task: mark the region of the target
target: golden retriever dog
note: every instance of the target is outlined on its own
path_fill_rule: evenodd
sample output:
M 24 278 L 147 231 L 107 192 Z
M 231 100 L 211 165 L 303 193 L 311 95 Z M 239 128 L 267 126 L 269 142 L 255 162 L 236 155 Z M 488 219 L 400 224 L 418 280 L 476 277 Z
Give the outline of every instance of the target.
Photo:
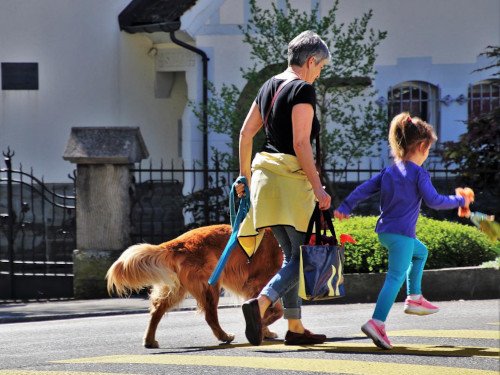
M 231 226 L 222 224 L 203 227 L 191 230 L 174 239 L 158 245 L 144 244 L 134 245 L 125 250 L 109 269 L 106 276 L 108 292 L 123 296 L 136 292 L 145 287 L 152 286 L 150 294 L 150 321 L 145 333 L 143 344 L 147 348 L 158 348 L 159 344 L 155 338 L 157 327 L 163 315 L 184 300 L 188 293 L 196 299 L 199 310 L 205 314 L 205 319 L 218 340 L 228 343 L 234 339 L 234 335 L 223 330 L 219 323 L 217 311 L 221 287 L 246 300 L 256 296 L 281 267 L 283 257 L 281 249 L 270 230 L 267 229 L 259 248 L 250 261 L 239 245 L 233 250 L 217 283 L 211 286 L 208 281 L 231 234 Z M 263 334 L 265 338 L 276 338 L 276 334 L 266 328 L 284 314 L 280 303 L 274 306 L 268 309 L 263 320 Z

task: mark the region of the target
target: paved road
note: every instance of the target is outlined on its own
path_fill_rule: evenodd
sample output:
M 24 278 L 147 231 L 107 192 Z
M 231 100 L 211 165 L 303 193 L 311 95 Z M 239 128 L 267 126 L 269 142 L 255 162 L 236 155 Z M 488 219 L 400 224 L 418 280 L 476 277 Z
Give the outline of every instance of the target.
M 186 310 L 169 313 L 160 324 L 158 336 L 160 349 L 146 349 L 141 346 L 142 337 L 148 318 L 146 313 L 5 324 L 0 324 L 0 375 L 25 375 L 168 374 L 266 374 L 270 375 L 299 374 L 377 374 L 385 375 L 400 374 L 434 375 L 441 374 L 499 375 L 500 370 L 499 345 L 500 341 L 499 324 L 500 300 L 485 300 L 481 301 L 453 301 L 440 303 L 441 311 L 435 315 L 423 317 L 404 315 L 401 302 L 395 305 L 389 317 L 388 333 L 396 349 L 382 352 L 360 333 L 359 327 L 371 314 L 374 304 L 325 305 L 305 306 L 304 321 L 311 330 L 327 334 L 329 338 L 325 344 L 306 347 L 286 347 L 279 339 L 258 347 L 251 346 L 245 341 L 243 319 L 240 308 L 219 309 L 221 325 L 228 331 L 236 334 L 236 340 L 230 346 L 217 343 L 201 315 Z M 282 338 L 285 331 L 285 322 L 280 321 L 271 326 Z

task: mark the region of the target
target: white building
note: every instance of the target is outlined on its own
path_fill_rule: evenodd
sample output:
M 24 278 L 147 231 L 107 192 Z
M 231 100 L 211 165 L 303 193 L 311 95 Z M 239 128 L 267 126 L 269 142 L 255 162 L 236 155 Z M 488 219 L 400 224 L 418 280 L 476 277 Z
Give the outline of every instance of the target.
M 233 83 L 241 88 L 245 85 L 239 69 L 250 64 L 248 46 L 242 43 L 242 34 L 238 27 L 250 18 L 248 0 L 240 0 L 0 0 L 0 62 L 2 66 L 2 86 L 0 105 L 0 150 L 6 151 L 8 146 L 16 152 L 15 161 L 33 169 L 37 175 L 44 175 L 47 182 L 65 182 L 74 167 L 61 158 L 72 126 L 139 126 L 153 161 L 184 161 L 189 165 L 195 159 L 202 160 L 204 143 L 198 120 L 187 103 L 203 101 L 203 63 L 200 55 L 172 42 L 168 29 L 178 27 L 175 36 L 206 54 L 208 79 L 218 87 L 223 83 Z M 426 105 L 425 98 L 430 99 L 426 112 L 428 121 L 440 127 L 440 141 L 453 140 L 464 131 L 470 108 L 468 98 L 474 96 L 478 104 L 499 106 L 498 81 L 491 86 L 492 71 L 471 72 L 488 64 L 488 60 L 477 57 L 488 46 L 500 46 L 500 2 L 496 0 L 342 0 L 338 14 L 339 20 L 347 22 L 373 8 L 372 29 L 388 31 L 388 36 L 379 47 L 376 67 L 378 74 L 374 83 L 381 105 L 392 99 L 395 111 L 403 99 L 413 96 L 412 105 Z M 322 15 L 332 6 L 333 0 L 290 0 L 291 5 L 301 10 L 310 10 L 318 4 Z M 209 134 L 207 146 L 224 147 L 225 137 Z M 141 17 L 156 13 L 165 16 L 151 27 L 151 18 L 141 25 Z M 260 7 L 269 7 L 270 1 L 259 0 Z M 127 31 L 121 31 L 118 15 L 125 16 L 120 21 Z M 276 4 L 283 8 L 284 0 L 277 0 Z

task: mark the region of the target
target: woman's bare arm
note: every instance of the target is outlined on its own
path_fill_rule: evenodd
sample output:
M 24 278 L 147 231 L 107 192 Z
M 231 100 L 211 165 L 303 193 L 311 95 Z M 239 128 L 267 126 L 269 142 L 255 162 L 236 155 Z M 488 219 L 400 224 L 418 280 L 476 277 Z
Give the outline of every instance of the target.
M 240 175 L 246 177 L 249 186 L 250 186 L 251 176 L 251 162 L 253 139 L 262 126 L 262 119 L 259 108 L 256 102 L 254 101 L 248 113 L 240 131 L 239 144 L 239 159 Z M 237 190 L 239 194 L 241 192 Z
M 292 110 L 293 144 L 294 149 L 300 165 L 310 182 L 317 200 L 318 200 L 320 209 L 325 210 L 329 209 L 331 204 L 331 197 L 324 189 L 321 183 L 314 161 L 310 138 L 314 113 L 312 104 L 302 103 L 294 106 Z

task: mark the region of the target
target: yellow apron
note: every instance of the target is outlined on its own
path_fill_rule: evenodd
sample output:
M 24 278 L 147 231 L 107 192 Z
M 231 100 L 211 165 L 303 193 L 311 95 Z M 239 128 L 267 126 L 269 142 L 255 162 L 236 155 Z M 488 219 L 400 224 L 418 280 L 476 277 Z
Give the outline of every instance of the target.
M 282 153 L 273 153 L 261 152 L 256 155 L 252 163 L 252 173 L 250 191 L 251 204 L 249 211 L 240 226 L 237 240 L 250 258 L 258 248 L 264 232 L 263 228 L 279 225 L 286 225 L 294 227 L 298 232 L 306 232 L 309 221 L 315 206 L 315 197 L 310 183 L 300 166 L 296 156 Z

